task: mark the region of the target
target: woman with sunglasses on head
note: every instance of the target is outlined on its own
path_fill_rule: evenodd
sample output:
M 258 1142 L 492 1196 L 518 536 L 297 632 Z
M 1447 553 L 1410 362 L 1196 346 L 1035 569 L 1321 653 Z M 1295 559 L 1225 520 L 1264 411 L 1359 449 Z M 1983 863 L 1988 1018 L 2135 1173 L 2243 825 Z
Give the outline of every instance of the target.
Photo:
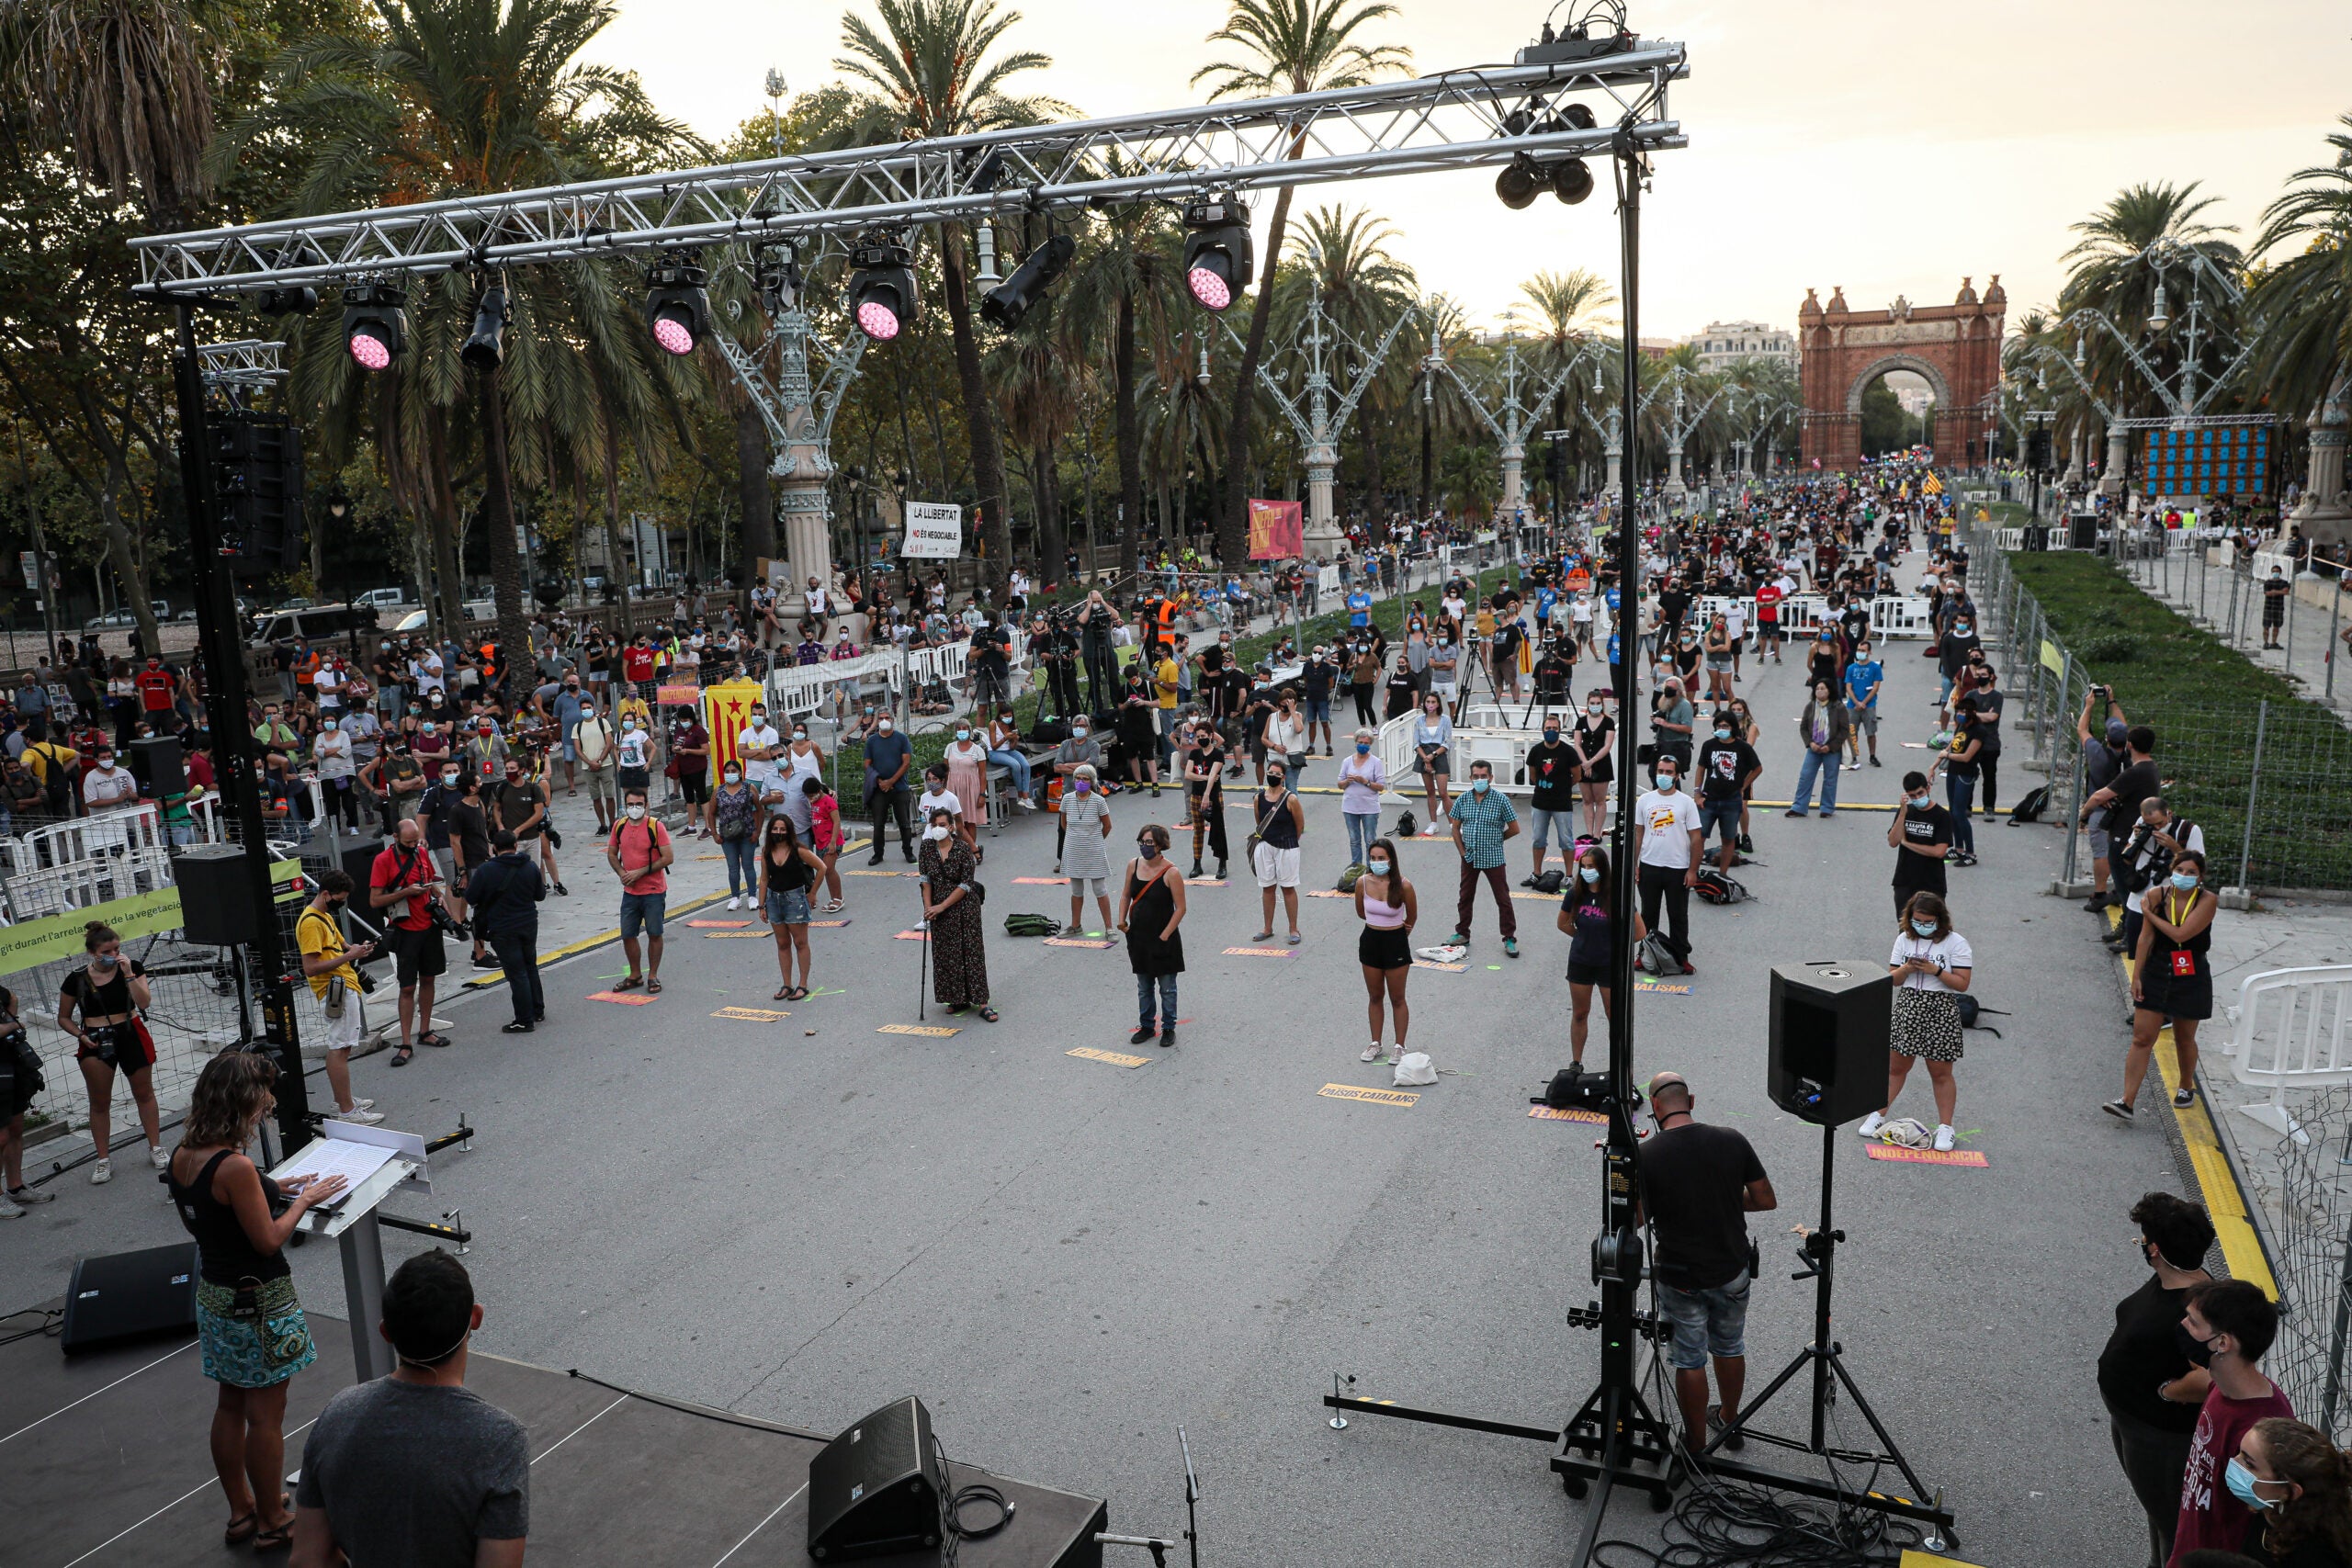
M 284 1491 L 284 1419 L 288 1381 L 317 1358 L 282 1247 L 307 1210 L 339 1194 L 346 1183 L 341 1175 L 288 1182 L 282 1191 L 243 1152 L 275 1106 L 276 1066 L 264 1054 L 232 1049 L 211 1058 L 197 1078 L 178 1148 L 164 1165 L 171 1201 L 199 1250 L 197 1314 L 203 1374 L 220 1386 L 210 1433 L 210 1452 L 232 1514 L 222 1542 L 271 1551 L 288 1549 L 293 1521 Z

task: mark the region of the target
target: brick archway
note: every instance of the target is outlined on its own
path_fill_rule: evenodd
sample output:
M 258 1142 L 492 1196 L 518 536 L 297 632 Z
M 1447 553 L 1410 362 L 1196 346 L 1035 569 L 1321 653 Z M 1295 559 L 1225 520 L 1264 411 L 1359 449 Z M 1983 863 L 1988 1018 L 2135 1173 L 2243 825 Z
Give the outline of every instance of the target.
M 1998 382 L 2007 298 L 1996 274 L 1981 299 L 1967 278 L 1950 306 L 1913 306 L 1899 297 L 1888 309 L 1868 311 L 1850 310 L 1838 286 L 1825 307 L 1811 288 L 1799 312 L 1801 385 L 1805 407 L 1802 452 L 1807 468 L 1852 469 L 1860 464 L 1860 400 L 1868 385 L 1892 369 L 1912 370 L 1928 379 L 1936 395 L 1928 438 L 1934 443 L 1937 417 L 1961 440 L 1938 457 L 1948 462 L 1982 460 L 1973 449 L 1982 418 L 1962 416 L 1963 411 L 1987 406 Z

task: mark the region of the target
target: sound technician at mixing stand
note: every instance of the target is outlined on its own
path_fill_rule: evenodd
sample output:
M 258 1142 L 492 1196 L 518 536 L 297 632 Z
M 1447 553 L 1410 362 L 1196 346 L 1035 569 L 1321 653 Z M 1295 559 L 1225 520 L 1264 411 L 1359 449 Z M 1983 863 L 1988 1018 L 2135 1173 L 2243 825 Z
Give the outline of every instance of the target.
M 1778 1197 L 1747 1137 L 1734 1129 L 1699 1123 L 1693 1113 L 1695 1100 L 1688 1082 L 1675 1072 L 1661 1072 L 1651 1078 L 1646 1089 L 1657 1133 L 1640 1150 L 1638 1217 L 1645 1219 L 1657 1238 L 1653 1271 L 1660 1311 L 1672 1324 L 1671 1357 L 1687 1450 L 1695 1453 L 1706 1445 L 1711 1429 L 1727 1424 L 1739 1412 L 1745 1382 L 1744 1328 L 1752 1281 L 1753 1259 L 1743 1214 L 1775 1209 Z M 1720 1412 L 1708 1410 L 1707 1361 L 1713 1357 Z M 1743 1442 L 1736 1433 L 1724 1446 L 1738 1450 Z

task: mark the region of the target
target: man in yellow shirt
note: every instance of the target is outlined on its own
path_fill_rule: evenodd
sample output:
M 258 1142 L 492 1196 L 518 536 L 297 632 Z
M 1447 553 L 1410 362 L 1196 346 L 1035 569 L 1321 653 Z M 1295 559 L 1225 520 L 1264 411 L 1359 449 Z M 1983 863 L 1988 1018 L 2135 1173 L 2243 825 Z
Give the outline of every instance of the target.
M 373 954 L 375 943 L 350 946 L 344 937 L 338 917 L 356 886 L 348 873 L 334 868 L 320 874 L 315 895 L 298 919 L 297 935 L 305 978 L 326 1010 L 325 1062 L 339 1121 L 372 1125 L 385 1120 L 369 1100 L 354 1100 L 348 1064 L 351 1051 L 359 1043 L 363 1027 L 361 980 L 356 964 Z
M 1171 644 L 1164 636 L 1154 642 L 1149 651 L 1158 706 L 1157 720 L 1160 767 L 1164 770 L 1170 767 L 1174 749 L 1175 730 L 1175 710 L 1178 705 L 1181 670 L 1172 656 Z

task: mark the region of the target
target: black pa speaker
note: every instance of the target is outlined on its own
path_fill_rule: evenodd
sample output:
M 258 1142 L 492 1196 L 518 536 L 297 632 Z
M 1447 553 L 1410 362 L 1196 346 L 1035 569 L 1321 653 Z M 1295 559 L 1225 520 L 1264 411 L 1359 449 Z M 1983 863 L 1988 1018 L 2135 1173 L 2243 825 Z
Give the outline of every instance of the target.
M 193 1240 L 132 1252 L 81 1258 L 74 1265 L 65 1304 L 61 1342 L 63 1351 L 70 1354 L 134 1338 L 194 1332 L 197 1321 L 196 1302 L 198 1259 Z
M 1773 1102 L 1807 1122 L 1832 1127 L 1863 1116 L 1885 1103 L 1893 987 L 1884 964 L 1865 961 L 1826 961 L 1773 967 L 1770 977 L 1768 1093 Z
M 831 1562 L 937 1548 L 942 1543 L 946 1482 L 928 1411 L 917 1398 L 910 1396 L 880 1408 L 846 1430 L 810 1461 L 808 1511 L 809 1555 L 821 1562 Z
M 186 795 L 187 785 L 181 744 L 176 735 L 134 737 L 130 743 L 129 763 L 144 796 L 157 800 Z
M 2082 514 L 2072 517 L 2070 524 L 2070 547 L 2080 550 L 2092 550 L 2098 546 L 2098 525 L 2096 514 Z
M 236 844 L 196 845 L 172 854 L 173 879 L 180 893 L 183 931 L 188 943 L 208 946 L 237 946 L 255 942 L 258 935 L 244 850 Z

